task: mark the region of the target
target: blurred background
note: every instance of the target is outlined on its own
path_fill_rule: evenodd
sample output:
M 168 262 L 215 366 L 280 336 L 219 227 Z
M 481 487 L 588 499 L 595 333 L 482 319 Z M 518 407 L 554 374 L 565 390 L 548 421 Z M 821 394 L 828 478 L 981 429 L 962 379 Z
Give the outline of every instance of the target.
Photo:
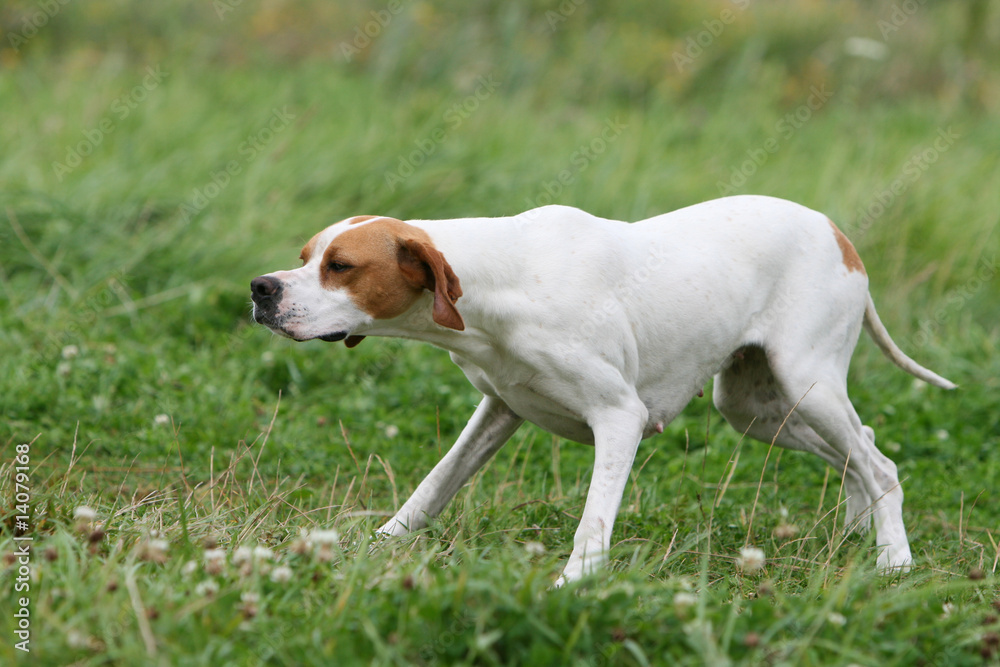
M 373 378 L 394 372 L 392 364 L 336 351 L 321 371 L 305 360 L 317 348 L 284 346 L 249 325 L 248 281 L 256 274 L 294 266 L 302 243 L 326 224 L 360 213 L 410 218 L 512 214 L 553 201 L 630 221 L 727 194 L 752 192 L 790 198 L 827 213 L 853 239 L 868 267 L 877 304 L 903 348 L 944 374 L 974 376 L 996 352 L 998 308 L 995 253 L 1000 202 L 1000 3 L 991 0 L 775 1 L 660 2 L 576 0 L 479 2 L 234 0 L 147 2 L 124 0 L 7 0 L 0 9 L 0 334 L 5 356 L 7 437 L 29 437 L 42 430 L 66 440 L 78 420 L 105 435 L 103 448 L 124 432 L 139 443 L 164 440 L 151 430 L 154 416 L 188 413 L 187 422 L 205 440 L 230 442 L 245 425 L 239 404 L 267 406 L 278 390 L 290 393 L 356 372 L 355 363 L 374 364 Z M 346 390 L 340 409 L 376 410 L 373 398 Z M 440 367 L 415 353 L 410 363 L 432 374 Z
M 0 0 L 0 498 L 15 499 L 14 453 L 27 449 L 32 506 L 32 664 L 150 664 L 193 664 L 560 664 L 735 663 L 834 664 L 979 664 L 996 657 L 996 526 L 1000 524 L 1000 283 L 997 266 L 1000 174 L 1000 0 L 708 0 L 697 2 L 618 0 Z M 819 459 L 744 441 L 711 407 L 711 386 L 641 451 L 615 527 L 612 576 L 565 595 L 544 594 L 572 542 L 593 465 L 593 452 L 526 425 L 422 537 L 364 555 L 372 527 L 392 513 L 454 441 L 480 397 L 441 349 L 370 337 L 357 347 L 281 339 L 250 322 L 249 282 L 257 274 L 296 267 L 301 246 L 321 228 L 349 216 L 380 213 L 404 219 L 508 215 L 553 202 L 628 222 L 737 192 L 767 194 L 796 201 L 829 215 L 858 247 L 881 318 L 903 351 L 961 386 L 950 393 L 913 381 L 862 336 L 849 375 L 849 395 L 904 479 L 906 524 L 919 568 L 909 577 L 871 580 L 872 538 L 841 539 L 838 474 Z M 190 574 L 211 552 L 259 544 L 296 569 L 291 582 L 238 572 Z M 339 562 L 322 564 L 297 555 L 303 528 L 341 531 Z M 0 567 L 14 572 L 18 506 L 0 504 Z M 748 544 L 767 550 L 766 573 L 736 572 L 733 559 Z M 80 522 L 80 505 L 96 509 L 102 524 Z M 5 637 L 23 620 L 7 615 Z

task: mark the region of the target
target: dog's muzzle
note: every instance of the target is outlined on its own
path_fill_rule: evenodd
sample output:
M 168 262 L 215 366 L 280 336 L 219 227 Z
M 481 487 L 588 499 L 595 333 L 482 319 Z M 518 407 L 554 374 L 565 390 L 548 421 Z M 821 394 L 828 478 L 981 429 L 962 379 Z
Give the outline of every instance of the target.
M 284 290 L 284 284 L 278 279 L 271 276 L 260 276 L 251 280 L 251 295 L 254 306 L 252 317 L 255 322 L 266 326 L 276 333 L 300 341 L 316 338 L 328 342 L 344 341 L 348 347 L 355 347 L 365 336 L 351 336 L 347 330 L 335 331 L 327 334 L 303 337 L 286 329 L 286 316 L 278 316 L 278 309 L 281 302 Z
M 270 276 L 258 276 L 251 281 L 251 294 L 254 305 L 253 318 L 258 323 L 270 326 L 275 324 L 277 308 L 283 293 L 283 285 L 280 280 Z

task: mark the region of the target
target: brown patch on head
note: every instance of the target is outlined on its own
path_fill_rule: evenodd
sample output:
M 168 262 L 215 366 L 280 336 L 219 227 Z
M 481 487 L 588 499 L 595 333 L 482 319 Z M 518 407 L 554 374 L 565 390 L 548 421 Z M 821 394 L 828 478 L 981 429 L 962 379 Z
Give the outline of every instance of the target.
M 322 232 L 315 234 L 305 245 L 300 252 L 300 258 L 304 265 L 307 264 L 318 242 L 318 238 Z
M 462 293 L 458 278 L 440 252 L 434 246 L 428 234 L 423 230 L 395 219 L 383 217 L 365 226 L 343 232 L 334 238 L 325 250 L 320 267 L 320 282 L 325 289 L 346 289 L 357 307 L 378 319 L 390 319 L 407 312 L 425 288 L 435 294 L 433 318 L 438 324 L 457 330 L 464 330 L 464 323 L 454 304 Z
M 312 237 L 303 248 L 300 254 L 300 258 L 305 265 L 308 262 L 314 251 L 320 237 L 325 230 L 322 230 Z M 340 224 L 355 225 L 373 219 L 382 217 L 384 216 L 366 215 L 361 215 L 348 218 L 335 224 Z
M 866 276 L 866 271 L 859 255 L 851 242 L 837 227 L 831 220 L 827 220 L 833 230 L 837 243 L 841 251 L 844 265 L 846 266 L 849 272 L 857 271 Z

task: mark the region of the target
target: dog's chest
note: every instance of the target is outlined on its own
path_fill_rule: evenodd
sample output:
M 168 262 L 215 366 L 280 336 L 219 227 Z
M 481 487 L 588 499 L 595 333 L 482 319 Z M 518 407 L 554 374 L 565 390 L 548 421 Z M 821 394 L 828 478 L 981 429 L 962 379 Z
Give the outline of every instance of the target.
M 533 386 L 532 380 L 535 373 L 528 368 L 509 360 L 502 365 L 502 369 L 492 373 L 460 356 L 452 354 L 451 358 L 462 370 L 472 385 L 485 395 L 500 398 L 519 416 L 558 436 L 586 444 L 593 444 L 593 432 L 584 419 L 557 397 L 543 393 Z

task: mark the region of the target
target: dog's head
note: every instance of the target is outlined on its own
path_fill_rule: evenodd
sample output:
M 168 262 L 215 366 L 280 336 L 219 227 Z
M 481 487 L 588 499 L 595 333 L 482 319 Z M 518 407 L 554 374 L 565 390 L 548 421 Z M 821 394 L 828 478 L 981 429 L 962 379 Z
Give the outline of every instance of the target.
M 432 318 L 439 326 L 464 331 L 464 322 L 454 303 L 463 294 L 459 282 L 451 267 L 423 229 L 392 218 L 373 216 L 357 216 L 330 226 L 314 236 L 303 248 L 300 257 L 304 264 L 301 268 L 259 276 L 251 281 L 254 320 L 285 336 L 301 341 L 317 338 L 327 341 L 343 340 L 352 348 L 364 337 L 359 332 L 378 320 L 394 319 L 406 314 L 426 290 L 434 294 Z

